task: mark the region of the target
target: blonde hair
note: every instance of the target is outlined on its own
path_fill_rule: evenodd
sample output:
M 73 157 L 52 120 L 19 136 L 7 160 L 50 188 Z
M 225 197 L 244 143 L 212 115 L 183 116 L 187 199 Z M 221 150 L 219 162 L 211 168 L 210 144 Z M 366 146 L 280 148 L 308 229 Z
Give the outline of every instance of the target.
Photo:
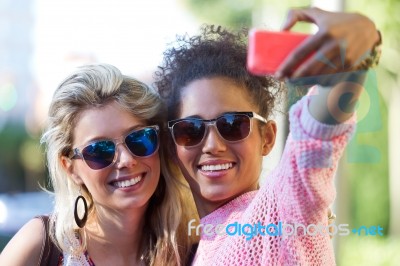
M 49 110 L 46 130 L 42 137 L 41 142 L 46 144 L 47 162 L 51 181 L 54 191 L 55 203 L 50 230 L 53 241 L 65 252 L 79 252 L 85 249 L 87 244 L 82 230 L 77 227 L 74 220 L 74 203 L 77 196 L 82 194 L 88 202 L 89 210 L 89 216 L 96 212 L 92 197 L 84 186 L 80 193 L 80 189 L 67 174 L 61 163 L 62 156 L 67 156 L 71 153 L 73 140 L 73 130 L 79 116 L 84 110 L 94 107 L 100 107 L 112 101 L 117 102 L 122 108 L 138 118 L 145 121 L 150 125 L 156 124 L 164 129 L 164 105 L 156 92 L 143 83 L 133 78 L 123 75 L 116 67 L 105 64 L 81 66 L 77 71 L 69 76 L 59 85 L 54 94 Z M 173 177 L 170 171 L 164 171 L 155 192 L 150 199 L 149 206 L 145 216 L 146 222 L 142 242 L 142 253 L 146 262 L 151 265 L 177 265 L 184 264 L 190 248 L 191 242 L 185 230 L 188 218 L 182 207 L 185 192 L 179 180 Z M 69 245 L 65 242 L 73 239 L 78 232 L 82 240 L 82 245 L 76 250 L 69 250 Z M 161 139 L 165 139 L 165 130 L 160 130 Z M 160 157 L 164 158 L 164 149 L 160 149 Z M 161 168 L 165 169 L 164 164 L 165 160 L 161 159 Z

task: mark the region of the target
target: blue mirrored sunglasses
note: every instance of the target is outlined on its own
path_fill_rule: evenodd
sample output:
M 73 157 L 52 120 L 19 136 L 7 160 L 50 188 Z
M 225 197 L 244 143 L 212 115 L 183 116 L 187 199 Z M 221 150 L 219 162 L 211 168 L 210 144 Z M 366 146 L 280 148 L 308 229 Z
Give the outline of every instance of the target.
M 109 139 L 97 140 L 90 143 L 82 148 L 74 148 L 73 153 L 70 157 L 70 159 L 83 159 L 88 166 L 92 169 L 97 170 L 103 169 L 112 165 L 116 160 L 116 148 L 119 143 L 124 143 L 133 156 L 142 157 L 148 157 L 154 154 L 159 149 L 159 139 L 158 135 L 159 131 L 159 127 L 156 125 L 150 126 L 138 130 L 136 129 L 117 139 Z M 123 141 L 118 142 L 122 137 Z

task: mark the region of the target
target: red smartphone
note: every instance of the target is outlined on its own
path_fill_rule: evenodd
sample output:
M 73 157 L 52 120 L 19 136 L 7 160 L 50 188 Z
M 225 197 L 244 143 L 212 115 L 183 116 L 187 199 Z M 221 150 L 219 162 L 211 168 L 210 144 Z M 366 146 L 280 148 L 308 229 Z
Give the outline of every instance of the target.
M 248 71 L 256 75 L 269 75 L 274 74 L 278 67 L 284 60 L 292 50 L 293 50 L 307 38 L 311 35 L 309 34 L 299 33 L 287 31 L 270 31 L 258 29 L 251 29 L 249 33 L 247 64 Z

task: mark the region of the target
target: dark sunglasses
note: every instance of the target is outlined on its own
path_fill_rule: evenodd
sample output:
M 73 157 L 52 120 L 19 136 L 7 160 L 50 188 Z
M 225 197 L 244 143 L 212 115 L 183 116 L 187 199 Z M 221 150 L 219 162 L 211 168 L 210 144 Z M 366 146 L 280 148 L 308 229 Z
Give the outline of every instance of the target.
M 148 157 L 154 154 L 158 150 L 159 144 L 159 139 L 158 135 L 159 127 L 156 125 L 150 126 L 137 130 L 132 131 L 117 139 L 111 139 L 97 140 L 92 142 L 80 149 L 79 147 L 73 149 L 73 153 L 70 159 L 83 159 L 85 162 L 91 169 L 98 170 L 105 168 L 113 164 L 116 160 L 116 148 L 119 143 L 124 143 L 132 155 L 139 157 Z M 123 142 L 118 140 L 123 139 Z
M 229 112 L 231 113 L 226 113 L 214 119 L 206 120 L 198 118 L 186 118 L 169 121 L 168 125 L 174 141 L 177 145 L 181 146 L 190 147 L 198 145 L 202 142 L 206 134 L 206 126 L 215 126 L 220 137 L 229 142 L 236 142 L 241 141 L 248 137 L 251 131 L 252 125 L 252 117 L 267 124 L 267 120 L 261 116 L 253 112 Z

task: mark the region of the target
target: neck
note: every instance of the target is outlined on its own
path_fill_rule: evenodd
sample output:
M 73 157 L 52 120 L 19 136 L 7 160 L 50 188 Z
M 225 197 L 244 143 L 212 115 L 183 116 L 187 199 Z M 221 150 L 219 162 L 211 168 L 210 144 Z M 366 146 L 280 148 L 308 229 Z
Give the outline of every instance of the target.
M 206 216 L 212 212 L 225 204 L 231 200 L 212 201 L 193 195 L 193 196 L 198 213 L 200 218 L 202 218 Z
M 89 221 L 85 228 L 87 238 L 88 252 L 91 258 L 95 261 L 111 261 L 112 257 L 116 257 L 125 262 L 139 259 L 141 256 L 141 242 L 145 219 L 146 205 L 142 208 L 133 210 L 126 210 L 123 212 L 117 212 L 114 210 L 105 209 L 101 207 L 97 207 L 97 211 Z
M 195 195 L 197 194 L 193 193 L 193 196 L 195 203 L 200 219 L 203 218 L 214 211 L 228 203 L 238 197 L 246 193 L 251 191 L 258 190 L 258 183 L 257 183 L 253 186 L 252 186 L 245 190 L 240 193 L 231 196 L 231 197 L 219 200 L 206 199 L 200 195 Z

